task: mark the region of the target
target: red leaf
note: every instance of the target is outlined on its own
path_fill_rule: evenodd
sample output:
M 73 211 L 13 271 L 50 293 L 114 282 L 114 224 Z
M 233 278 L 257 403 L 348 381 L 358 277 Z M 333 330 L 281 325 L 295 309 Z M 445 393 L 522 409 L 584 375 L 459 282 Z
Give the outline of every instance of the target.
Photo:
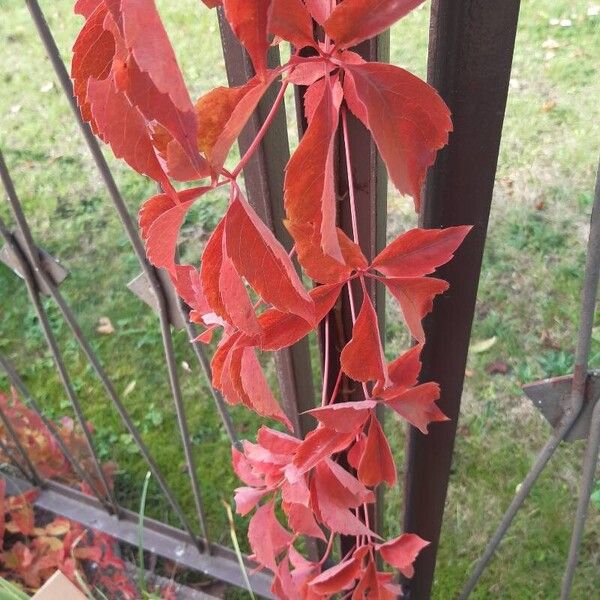
M 0 479 L 0 550 L 4 549 L 3 548 L 5 531 L 5 519 L 6 518 L 5 509 L 6 482 L 4 479 Z
M 258 489 L 251 487 L 240 487 L 235 490 L 235 494 L 236 512 L 242 516 L 246 515 L 252 511 L 260 501 L 270 490 L 266 489 Z
M 283 312 L 289 312 L 300 316 L 310 323 L 314 323 L 315 313 L 314 302 L 305 289 L 287 254 L 273 234 L 258 217 L 246 202 L 236 198 L 228 209 L 225 226 L 227 253 L 240 276 L 244 277 L 252 287 L 264 300 Z
M 448 262 L 453 257 L 454 253 L 470 230 L 471 226 L 460 226 L 441 229 L 413 229 L 401 235 L 390 244 L 374 259 L 372 266 L 385 275 L 395 277 L 415 277 L 422 276 L 432 273 L 438 267 Z
M 413 387 L 417 383 L 419 374 L 421 370 L 421 366 L 420 355 L 422 350 L 422 346 L 417 344 L 388 365 L 390 379 L 396 388 L 405 387 Z
M 422 433 L 427 434 L 427 429 L 430 422 L 441 422 L 449 420 L 442 412 L 435 403 L 440 397 L 440 389 L 438 383 L 428 382 L 407 390 L 403 389 L 400 393 L 395 392 L 393 388 L 386 390 L 380 394 L 386 405 L 391 408 L 415 427 L 419 429 Z
M 316 46 L 315 42 L 313 38 L 313 31 L 312 20 L 302 0 L 271 0 L 271 6 L 269 14 L 269 32 L 290 42 L 298 49 L 307 46 Z
M 410 194 L 414 197 L 416 210 L 420 207 L 421 187 L 428 167 L 434 162 L 437 151 L 447 143 L 452 126 L 449 110 L 433 88 L 408 72 L 395 66 L 379 63 L 366 63 L 361 65 L 346 65 L 344 82 L 344 96 L 350 109 L 371 131 L 394 184 L 402 194 Z
M 435 296 L 446 291 L 449 286 L 446 281 L 428 277 L 418 278 L 387 278 L 383 281 L 390 291 L 398 301 L 406 324 L 412 336 L 422 344 L 425 340 L 425 336 L 421 320 L 433 309 L 433 301 Z
M 235 473 L 246 485 L 254 487 L 260 487 L 264 485 L 263 478 L 254 473 L 251 465 L 242 452 L 241 452 L 232 445 L 232 465 Z
M 148 176 L 161 184 L 166 191 L 173 192 L 173 188 L 157 158 L 145 120 L 137 108 L 131 105 L 124 93 L 117 90 L 111 79 L 99 80 L 90 79 L 88 83 L 86 100 L 94 119 L 92 124 L 95 131 L 110 147 L 117 158 L 122 158 L 134 169 L 140 173 Z
M 339 403 L 317 408 L 307 411 L 326 427 L 342 433 L 357 432 L 364 424 L 368 418 L 372 410 L 377 406 L 377 402 L 369 400 Z
M 298 474 L 305 473 L 314 467 L 325 458 L 348 447 L 354 437 L 354 433 L 340 433 L 325 427 L 320 427 L 309 433 L 299 447 L 293 461 L 298 470 Z
M 295 241 L 295 248 L 298 259 L 308 277 L 322 284 L 343 282 L 347 280 L 355 269 L 367 269 L 368 263 L 359 246 L 352 241 L 348 237 L 341 229 L 337 228 L 338 243 L 342 254 L 344 265 L 323 252 L 320 242 L 320 235 L 311 223 L 305 223 L 286 221 L 286 226 Z
M 347 454 L 347 459 L 350 466 L 355 469 L 358 469 L 359 464 L 366 445 L 366 435 L 361 432 L 357 439 L 350 449 Z
M 372 415 L 369 430 L 365 447 L 361 457 L 358 469 L 358 479 L 367 486 L 378 486 L 383 480 L 390 486 L 394 485 L 396 481 L 396 469 L 392 453 L 387 439 L 376 416 Z
M 269 309 L 260 315 L 258 319 L 263 331 L 259 346 L 263 350 L 278 350 L 291 345 L 303 338 L 313 329 L 314 325 L 309 323 L 304 319 L 296 315 L 280 311 L 276 309 Z M 332 284 L 315 287 L 309 293 L 315 303 L 316 317 L 315 321 L 319 323 L 332 308 L 339 296 L 343 284 Z
M 286 168 L 285 187 L 285 208 L 288 219 L 293 223 L 313 224 L 315 234 L 324 253 L 343 264 L 344 260 L 341 252 L 336 225 L 336 196 L 334 170 L 334 149 L 342 95 L 341 87 L 337 79 L 333 84 L 322 86 L 322 95 L 308 127 Z
M 260 445 L 274 454 L 278 454 L 290 456 L 297 450 L 301 442 L 298 438 L 292 436 L 285 433 L 281 432 L 262 426 L 259 430 L 257 436 L 257 440 Z
M 209 305 L 216 314 L 252 338 L 259 335 L 261 330 L 256 317 L 255 311 L 242 280 L 227 254 L 226 249 L 226 216 L 218 225 L 206 245 L 203 253 L 200 274 L 203 292 Z
M 212 9 L 222 5 L 222 0 L 202 0 L 202 1 L 207 7 Z
M 86 18 L 89 18 L 94 11 L 104 0 L 77 0 L 74 7 L 74 14 L 80 14 Z
M 331 465 L 335 464 L 330 461 L 326 463 L 322 461 L 317 466 L 312 480 L 313 492 L 313 506 L 319 519 L 333 532 L 349 535 L 376 535 L 349 509 L 356 508 L 366 501 L 373 501 L 372 492 L 363 487 L 364 492 L 355 493 L 347 488 L 351 477 L 359 487 L 363 485 L 348 473 L 343 484 L 338 478 L 340 472 L 333 473 Z
M 313 591 L 319 594 L 333 594 L 351 588 L 355 580 L 360 577 L 361 570 L 361 566 L 358 560 L 353 558 L 344 561 L 320 574 L 311 581 L 309 585 Z
M 230 350 L 226 364 L 229 368 L 228 379 L 224 372 L 221 377 L 222 390 L 228 400 L 234 404 L 241 402 L 262 416 L 273 418 L 292 430 L 292 425 L 273 395 L 266 380 L 259 362 L 253 349 L 248 347 L 241 348 L 235 347 Z
M 305 0 L 305 3 L 314 20 L 318 22 L 319 24 L 323 24 L 329 16 L 331 12 L 332 4 L 330 0 Z
M 296 503 L 291 503 L 283 502 L 282 507 L 288 519 L 288 525 L 293 532 L 299 535 L 304 535 L 325 541 L 325 537 L 315 520 L 312 510 L 302 504 Z
M 263 95 L 278 76 L 279 72 L 275 70 L 269 72 L 263 80 L 255 76 L 242 86 L 232 88 L 218 87 L 200 98 L 196 104 L 196 113 L 199 121 L 198 142 L 200 150 L 204 152 L 210 162 L 217 170 L 222 167 L 233 144 L 252 115 Z
M 140 211 L 139 220 L 143 238 L 146 242 L 147 254 L 148 258 L 155 266 L 167 269 L 176 279 L 175 261 L 178 237 L 180 229 L 190 208 L 198 197 L 209 191 L 210 187 L 199 187 L 177 193 L 180 203 L 175 203 L 171 196 L 163 194 L 152 197 L 144 203 Z
M 340 357 L 342 369 L 348 376 L 357 381 L 388 381 L 387 365 L 380 339 L 377 315 L 369 297 L 365 296 L 359 313 L 353 328 L 352 338 L 343 349 Z
M 120 6 L 123 36 L 140 70 L 147 74 L 160 93 L 168 95 L 175 106 L 181 113 L 193 113 L 193 108 L 189 94 L 168 37 L 156 8 L 154 0 L 120 0 Z
M 253 552 L 257 562 L 269 568 L 275 572 L 277 569 L 276 558 L 279 553 L 290 544 L 293 538 L 291 534 L 283 528 L 277 520 L 274 510 L 274 501 L 272 500 L 260 507 L 250 521 L 248 532 L 248 538 Z
M 223 5 L 225 9 L 225 15 L 235 34 L 248 51 L 257 74 L 262 78 L 266 75 L 267 67 L 267 51 L 269 47 L 269 41 L 267 33 L 268 25 L 268 16 L 271 0 L 254 0 L 250 2 L 246 0 L 223 0 Z
M 375 36 L 390 28 L 393 24 L 425 0 L 345 0 L 338 5 L 324 24 L 324 28 L 327 35 L 334 39 L 338 48 L 348 48 L 356 45 L 362 41 Z
M 413 564 L 421 550 L 430 544 L 415 534 L 404 534 L 395 539 L 376 546 L 377 550 L 385 561 L 392 566 L 400 570 L 403 575 L 410 578 L 414 575 L 414 569 Z

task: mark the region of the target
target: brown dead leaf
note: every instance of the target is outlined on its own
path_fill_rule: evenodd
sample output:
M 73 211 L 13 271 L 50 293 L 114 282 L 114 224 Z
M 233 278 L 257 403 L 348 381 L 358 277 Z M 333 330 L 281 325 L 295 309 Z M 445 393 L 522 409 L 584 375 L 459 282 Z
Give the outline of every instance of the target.
M 509 372 L 510 368 L 506 362 L 502 360 L 498 360 L 494 362 L 487 365 L 485 369 L 488 374 L 492 375 L 496 374 L 505 375 Z
M 98 321 L 98 325 L 96 329 L 97 332 L 103 335 L 110 335 L 114 333 L 115 329 L 112 323 L 108 317 L 100 317 Z

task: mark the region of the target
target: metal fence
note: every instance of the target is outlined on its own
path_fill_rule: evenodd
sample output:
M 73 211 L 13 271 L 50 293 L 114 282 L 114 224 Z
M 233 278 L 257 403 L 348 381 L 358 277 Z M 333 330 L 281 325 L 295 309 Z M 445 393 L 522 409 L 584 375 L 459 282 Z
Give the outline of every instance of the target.
M 418 600 L 430 597 L 463 383 L 470 334 L 495 175 L 519 9 L 519 0 L 433 0 L 429 52 L 429 79 L 451 107 L 455 130 L 449 146 L 442 152 L 427 181 L 421 225 L 430 228 L 469 224 L 477 225 L 452 262 L 441 270 L 454 292 L 437 301 L 435 310 L 426 323 L 428 342 L 424 352 L 423 380 L 438 380 L 443 390 L 440 407 L 451 419 L 450 423 L 432 426 L 428 437 L 413 429 L 409 433 L 405 487 L 404 527 L 433 542 L 417 560 L 415 577 L 405 583 L 407 597 Z M 49 321 L 42 295 L 51 297 L 127 429 L 181 526 L 177 528 L 145 518 L 144 549 L 218 580 L 243 587 L 244 583 L 234 552 L 208 539 L 201 484 L 198 478 L 173 346 L 172 327 L 185 327 L 191 341 L 196 334 L 168 281 L 148 263 L 137 229 L 93 134 L 81 118 L 72 93 L 72 84 L 37 0 L 24 1 L 127 235 L 142 272 L 132 288 L 157 310 L 166 365 L 196 513 L 193 520 L 185 513 L 153 457 L 110 378 L 78 324 L 77 318 L 58 288 L 65 272 L 52 258 L 38 249 L 1 152 L 0 175 L 14 219 L 14 231 L 0 219 L 0 235 L 6 245 L 2 257 L 23 279 L 60 379 L 89 446 L 95 473 L 86 471 L 66 446 L 7 358 L 0 354 L 0 365 L 24 400 L 38 413 L 79 476 L 94 492 L 91 497 L 41 477 L 0 409 L 0 419 L 15 446 L 3 448 L 26 480 L 42 489 L 37 504 L 136 546 L 138 515 L 119 506 L 101 468 L 79 398 Z M 590 248 L 579 350 L 570 409 L 518 494 L 462 596 L 467 598 L 535 479 L 558 445 L 572 429 L 583 407 L 596 400 L 585 397 L 589 340 L 598 276 L 600 222 L 597 209 Z M 282 223 L 283 173 L 289 154 L 286 114 L 282 106 L 258 152 L 245 170 L 249 197 L 256 210 L 285 246 L 290 243 Z M 364 156 L 355 175 L 360 236 L 366 257 L 373 258 L 385 243 L 387 177 L 369 134 L 357 121 L 350 120 L 350 144 L 356 154 Z M 284 407 L 298 433 L 305 433 L 309 424 L 302 415 L 314 398 L 308 343 L 304 341 L 277 354 L 276 363 Z M 598 452 L 600 408 L 593 415 L 585 477 L 563 598 L 567 599 Z M 250 61 L 220 14 L 220 31 L 230 85 L 241 85 L 253 74 Z M 261 126 L 273 99 L 266 97 L 240 139 L 240 150 L 244 152 Z M 357 50 L 368 60 L 386 59 L 389 49 L 386 35 L 363 44 Z M 338 347 L 350 338 L 351 324 L 350 308 L 344 304 L 330 343 Z M 213 400 L 232 444 L 238 444 L 235 428 L 221 395 L 212 389 Z M 271 598 L 269 573 L 250 574 L 252 587 L 260 596 Z M 210 366 L 201 344 L 191 343 L 196 358 L 210 383 Z M 372 291 L 383 323 L 383 290 L 374 287 Z M 350 228 L 350 212 L 343 204 L 339 218 L 342 228 Z M 296 89 L 296 105 L 301 105 L 304 89 Z M 345 162 L 339 160 L 340 181 L 344 181 Z M 351 399 L 352 392 L 341 391 L 339 401 Z M 271 61 L 278 62 L 277 50 L 272 50 Z M 305 125 L 299 115 L 300 135 Z M 197 519 L 199 531 L 191 523 Z

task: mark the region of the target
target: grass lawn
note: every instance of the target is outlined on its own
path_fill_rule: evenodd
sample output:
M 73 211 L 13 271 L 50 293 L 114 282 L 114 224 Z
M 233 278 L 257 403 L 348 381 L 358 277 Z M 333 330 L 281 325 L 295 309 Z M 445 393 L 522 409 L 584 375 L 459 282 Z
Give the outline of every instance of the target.
M 437 600 L 454 598 L 550 430 L 519 390 L 523 383 L 571 372 L 585 249 L 600 135 L 600 77 L 600 16 L 590 0 L 524 0 L 490 228 L 473 334 L 474 345 L 488 340 L 486 352 L 471 352 L 434 593 Z M 140 272 L 124 233 L 76 127 L 21 0 L 0 0 L 0 43 L 4 54 L 0 69 L 0 142 L 37 241 L 68 266 L 71 274 L 61 287 L 182 503 L 191 510 L 193 506 L 167 380 L 156 316 L 127 290 L 126 283 Z M 562 447 L 527 502 L 473 598 L 542 599 L 557 597 L 576 504 L 582 445 Z M 177 356 L 212 538 L 227 544 L 226 516 L 219 499 L 230 499 L 236 481 L 229 467 L 229 448 L 202 376 L 183 334 L 176 333 Z M 54 417 L 71 413 L 20 280 L 0 264 L 0 351 L 10 357 L 34 394 Z M 53 306 L 48 303 L 51 319 L 88 418 L 94 423 L 101 457 L 116 460 L 120 467 L 117 483 L 122 500 L 136 507 L 145 469 L 135 448 Z M 215 17 L 195 0 L 158 0 L 194 97 L 225 81 Z M 395 27 L 392 37 L 392 61 L 423 75 L 425 68 L 429 3 Z M 593 598 L 600 584 L 600 510 L 591 509 L 573 599 Z M 41 1 L 66 61 L 79 23 L 69 0 Z M 202 243 L 222 212 L 224 200 L 216 195 L 196 210 L 184 233 L 191 242 Z M 153 186 L 107 155 L 132 214 Z M 416 220 L 404 198 L 390 196 L 390 237 L 413 225 Z M 405 344 L 398 315 L 390 310 L 388 341 L 390 357 Z M 400 510 L 400 492 L 388 493 L 386 530 L 397 533 Z M 252 435 L 259 422 L 246 411 L 233 411 L 240 436 Z M 173 518 L 155 488 L 147 505 L 157 517 Z M 403 428 L 390 418 L 387 425 L 400 456 L 402 452 Z M 115 332 L 103 335 L 96 330 L 101 317 L 110 319 Z M 595 337 L 592 366 L 600 367 L 600 336 Z M 0 202 L 0 216 L 10 221 L 6 203 Z M 494 363 L 507 373 L 488 374 Z M 244 520 L 238 520 L 238 534 L 243 540 Z M 0 390 L 9 385 L 0 373 Z

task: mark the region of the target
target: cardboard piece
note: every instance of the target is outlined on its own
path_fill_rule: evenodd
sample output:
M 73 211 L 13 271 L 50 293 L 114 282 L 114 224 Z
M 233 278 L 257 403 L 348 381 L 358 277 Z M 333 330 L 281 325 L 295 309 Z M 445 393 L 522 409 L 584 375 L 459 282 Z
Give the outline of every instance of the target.
M 33 600 L 87 600 L 85 595 L 61 572 L 57 571 L 39 590 L 33 597 Z

